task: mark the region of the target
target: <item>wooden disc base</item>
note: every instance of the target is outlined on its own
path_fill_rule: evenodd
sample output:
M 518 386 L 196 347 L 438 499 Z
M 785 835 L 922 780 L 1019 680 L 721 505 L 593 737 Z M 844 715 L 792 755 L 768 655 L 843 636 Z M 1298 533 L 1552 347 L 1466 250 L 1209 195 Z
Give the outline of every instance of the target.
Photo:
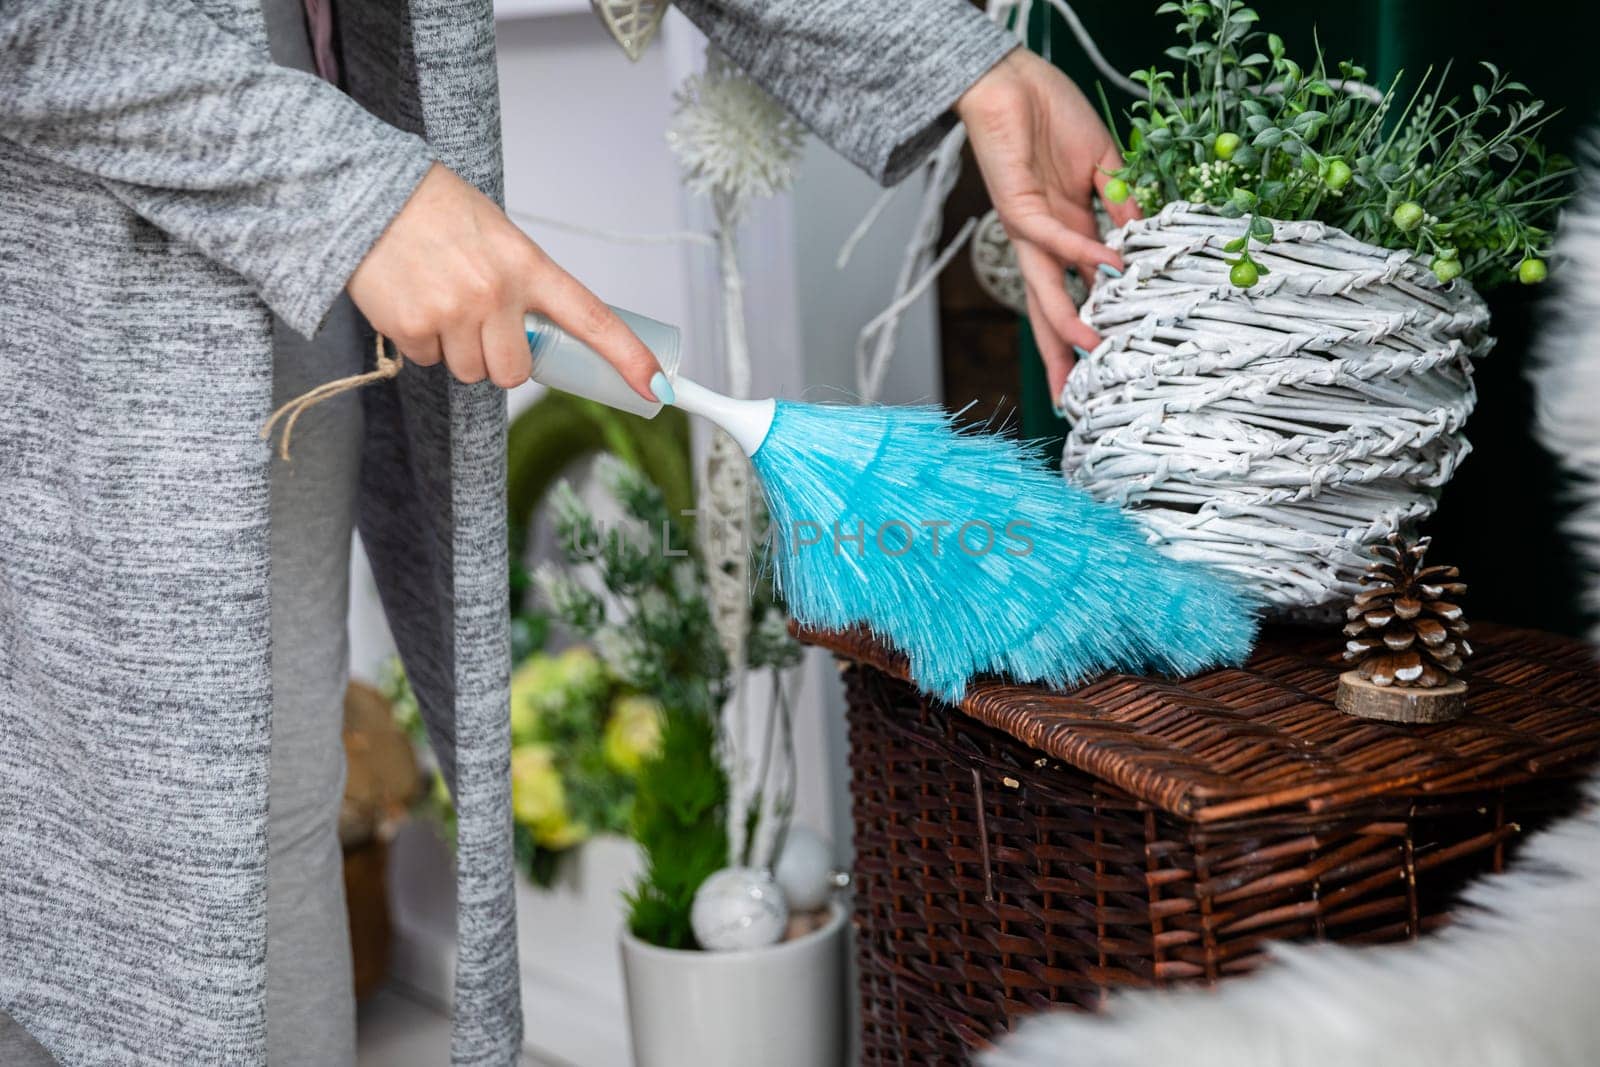
M 1436 688 L 1408 688 L 1400 686 L 1379 686 L 1363 678 L 1354 670 L 1340 675 L 1335 703 L 1339 710 L 1356 717 L 1402 723 L 1433 723 L 1449 721 L 1462 716 L 1465 712 L 1466 682 L 1457 680 Z

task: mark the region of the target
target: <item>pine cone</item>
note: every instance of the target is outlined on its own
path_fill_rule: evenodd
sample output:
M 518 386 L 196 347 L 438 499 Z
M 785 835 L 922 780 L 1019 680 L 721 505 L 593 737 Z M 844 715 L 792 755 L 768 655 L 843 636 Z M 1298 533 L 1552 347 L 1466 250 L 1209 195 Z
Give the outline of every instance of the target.
M 1432 538 L 1424 537 L 1410 544 L 1399 534 L 1390 534 L 1386 544 L 1373 546 L 1376 559 L 1361 580 L 1363 588 L 1347 611 L 1345 660 L 1355 662 L 1358 675 L 1380 686 L 1431 688 L 1447 684 L 1472 651 L 1464 636 L 1469 628 L 1460 606 L 1444 597 L 1462 595 L 1466 590 L 1455 567 L 1422 565 Z

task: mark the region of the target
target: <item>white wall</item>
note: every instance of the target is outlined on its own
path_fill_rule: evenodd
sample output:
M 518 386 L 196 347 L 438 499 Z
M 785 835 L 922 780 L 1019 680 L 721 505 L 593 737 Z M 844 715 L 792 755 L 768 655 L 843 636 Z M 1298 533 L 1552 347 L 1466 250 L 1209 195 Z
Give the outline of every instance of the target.
M 676 165 L 663 135 L 671 106 L 666 55 L 659 47 L 649 49 L 637 63 L 629 63 L 586 7 L 577 14 L 501 21 L 498 25 L 507 207 L 567 221 L 629 232 L 665 232 L 682 227 Z M 524 228 L 554 259 L 606 301 L 666 322 L 684 323 L 689 308 L 690 282 L 683 268 L 684 252 L 675 245 L 620 245 L 525 222 Z M 690 335 L 684 339 L 691 349 L 697 340 Z

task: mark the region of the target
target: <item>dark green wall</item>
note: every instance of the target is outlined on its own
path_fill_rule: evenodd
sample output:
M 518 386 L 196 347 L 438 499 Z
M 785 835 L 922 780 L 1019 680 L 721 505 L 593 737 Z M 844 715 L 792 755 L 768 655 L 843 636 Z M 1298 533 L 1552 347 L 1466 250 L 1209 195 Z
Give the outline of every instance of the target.
M 1528 345 L 1538 323 L 1540 291 L 1512 284 L 1488 292 L 1498 345 L 1478 369 L 1479 405 L 1467 428 L 1475 450 L 1445 491 L 1438 514 L 1423 529 L 1434 536 L 1436 559 L 1458 564 L 1472 589 L 1466 605 L 1472 616 L 1575 633 L 1584 625 L 1577 606 L 1577 570 L 1555 527 L 1562 512 L 1562 486 L 1551 460 L 1530 438 L 1531 400 L 1525 377 Z M 1315 31 L 1330 62 L 1348 57 L 1366 66 L 1377 83 L 1454 61 L 1453 85 L 1465 93 L 1481 59 L 1494 62 L 1562 112 L 1547 127 L 1549 144 L 1574 156 L 1584 128 L 1600 107 L 1600 9 L 1584 3 L 1492 0 L 1364 0 L 1335 4 L 1263 0 L 1252 5 L 1261 16 L 1260 27 L 1283 36 L 1293 57 L 1309 57 Z M 1159 62 L 1173 35 L 1171 17 L 1153 15 L 1156 4 L 1095 2 L 1073 4 L 1108 60 L 1123 72 Z M 1067 426 L 1055 417 L 1030 335 L 1024 327 L 1020 390 L 1023 433 L 1059 441 Z M 1032 43 L 1088 90 L 1099 78 L 1064 23 L 1040 2 L 1031 32 Z M 1107 95 L 1119 115 L 1132 100 L 1108 86 Z

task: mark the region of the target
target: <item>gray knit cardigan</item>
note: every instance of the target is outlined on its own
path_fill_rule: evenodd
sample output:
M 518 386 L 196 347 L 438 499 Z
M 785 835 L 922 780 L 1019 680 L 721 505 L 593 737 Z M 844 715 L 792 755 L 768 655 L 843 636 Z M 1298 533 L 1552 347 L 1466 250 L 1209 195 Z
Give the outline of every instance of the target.
M 492 0 L 341 0 L 339 28 L 347 93 L 269 61 L 260 0 L 0 0 L 0 1004 L 66 1066 L 264 1063 L 264 869 L 270 701 L 268 447 L 257 437 L 271 399 L 271 311 L 308 336 L 434 158 L 498 198 L 501 169 Z M 368 393 L 360 527 L 393 629 L 459 805 L 459 941 L 452 1059 L 458 1064 L 513 1064 L 521 1041 L 510 825 L 503 394 L 416 367 Z M 955 98 L 1012 44 L 964 0 L 679 0 L 679 7 L 825 139 L 880 180 L 899 178 L 933 142 Z

